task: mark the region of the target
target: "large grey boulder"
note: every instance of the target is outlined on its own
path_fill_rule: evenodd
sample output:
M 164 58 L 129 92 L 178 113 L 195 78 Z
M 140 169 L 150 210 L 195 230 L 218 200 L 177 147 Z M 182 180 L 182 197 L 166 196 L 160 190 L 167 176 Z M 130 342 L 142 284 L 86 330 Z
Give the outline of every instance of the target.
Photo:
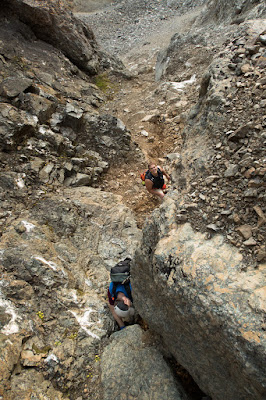
M 151 328 L 162 336 L 164 343 L 180 364 L 186 368 L 203 391 L 216 400 L 230 399 L 237 400 L 250 398 L 260 400 L 264 399 L 266 386 L 265 359 L 266 354 L 265 327 L 262 322 L 265 311 L 264 277 L 265 265 L 261 264 L 255 270 L 254 267 L 247 268 L 243 256 L 219 234 L 208 240 L 204 234 L 194 231 L 189 223 L 178 223 L 178 201 L 168 198 L 160 209 L 155 211 L 151 219 L 147 221 L 144 230 L 145 241 L 137 251 L 132 275 L 136 305 L 142 317 L 147 321 Z M 145 292 L 145 301 L 142 300 Z
M 104 388 L 104 400 L 124 400 L 129 399 L 144 400 L 148 399 L 157 400 L 183 400 L 187 399 L 181 386 L 176 380 L 171 370 L 163 358 L 162 354 L 149 341 L 149 333 L 142 331 L 139 325 L 133 325 L 111 336 L 111 342 L 104 350 L 101 362 L 102 376 L 102 380 Z

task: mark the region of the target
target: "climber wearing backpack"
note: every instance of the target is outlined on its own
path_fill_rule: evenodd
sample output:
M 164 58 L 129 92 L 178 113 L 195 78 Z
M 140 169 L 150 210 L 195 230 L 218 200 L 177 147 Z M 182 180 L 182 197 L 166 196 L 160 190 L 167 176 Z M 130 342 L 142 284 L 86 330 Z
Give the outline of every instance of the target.
M 166 189 L 166 185 L 165 185 L 163 176 L 166 176 L 167 180 L 170 181 L 170 177 L 166 172 L 164 169 L 159 166 L 155 166 L 157 165 L 153 162 L 148 163 L 148 171 L 146 171 L 145 176 L 145 185 L 149 193 L 150 193 L 162 199 L 164 198 L 165 194 L 164 190 Z
M 134 315 L 134 309 L 132 305 L 133 301 L 131 293 L 130 274 L 130 268 L 131 258 L 127 257 L 125 260 L 121 261 L 111 268 L 110 276 L 111 278 L 111 282 L 109 286 L 108 291 L 109 308 L 120 329 L 125 328 L 125 321 L 130 321 Z

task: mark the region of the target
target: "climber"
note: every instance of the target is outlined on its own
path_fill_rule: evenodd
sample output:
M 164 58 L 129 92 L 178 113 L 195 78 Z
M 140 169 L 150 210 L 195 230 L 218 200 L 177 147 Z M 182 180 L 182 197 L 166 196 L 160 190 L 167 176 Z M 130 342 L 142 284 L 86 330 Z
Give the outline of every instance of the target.
M 145 175 L 145 185 L 149 193 L 159 197 L 161 199 L 163 199 L 165 195 L 165 191 L 166 187 L 163 176 L 166 176 L 167 180 L 170 181 L 170 177 L 166 172 L 164 169 L 159 166 L 158 166 L 153 162 L 149 162 L 148 166 L 148 170 Z
M 134 314 L 133 301 L 131 293 L 131 285 L 128 277 L 124 280 L 127 282 L 117 282 L 117 279 L 112 280 L 109 286 L 108 291 L 109 308 L 112 314 L 120 329 L 125 328 L 125 322 L 132 322 Z M 130 258 L 126 258 L 125 260 L 117 264 L 111 270 L 111 279 L 117 274 L 112 272 L 113 271 L 118 271 L 118 275 L 122 276 L 124 273 L 119 272 L 119 268 L 124 271 L 126 269 L 130 270 Z M 128 266 L 126 265 L 128 262 Z

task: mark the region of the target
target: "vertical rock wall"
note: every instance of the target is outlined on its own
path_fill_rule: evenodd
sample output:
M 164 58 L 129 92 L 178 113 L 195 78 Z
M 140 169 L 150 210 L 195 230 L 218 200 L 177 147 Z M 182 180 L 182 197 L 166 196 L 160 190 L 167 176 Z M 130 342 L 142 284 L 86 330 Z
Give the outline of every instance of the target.
M 263 320 L 265 309 L 263 282 L 264 265 L 260 265 L 257 269 L 246 269 L 241 256 L 234 247 L 226 244 L 222 236 L 216 235 L 211 239 L 206 239 L 206 235 L 193 231 L 189 223 L 179 224 L 176 216 L 181 212 L 177 200 L 168 198 L 161 210 L 156 210 L 144 229 L 144 240 L 137 252 L 133 272 L 134 297 L 140 313 L 154 331 L 161 335 L 165 344 L 179 363 L 187 369 L 204 392 L 217 400 L 263 399 L 266 387 L 265 374 L 265 334 Z

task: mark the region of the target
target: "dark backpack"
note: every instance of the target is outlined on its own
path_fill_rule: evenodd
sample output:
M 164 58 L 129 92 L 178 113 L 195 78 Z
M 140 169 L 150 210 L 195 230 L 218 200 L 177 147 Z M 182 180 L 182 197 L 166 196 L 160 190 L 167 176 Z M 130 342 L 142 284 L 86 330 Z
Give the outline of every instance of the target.
M 111 294 L 113 298 L 115 298 L 116 288 L 118 284 L 123 284 L 126 290 L 128 297 L 132 300 L 131 292 L 130 287 L 130 269 L 131 259 L 129 258 L 124 259 L 126 260 L 121 261 L 111 268 L 110 275 L 111 280 L 113 283 L 113 289 Z

